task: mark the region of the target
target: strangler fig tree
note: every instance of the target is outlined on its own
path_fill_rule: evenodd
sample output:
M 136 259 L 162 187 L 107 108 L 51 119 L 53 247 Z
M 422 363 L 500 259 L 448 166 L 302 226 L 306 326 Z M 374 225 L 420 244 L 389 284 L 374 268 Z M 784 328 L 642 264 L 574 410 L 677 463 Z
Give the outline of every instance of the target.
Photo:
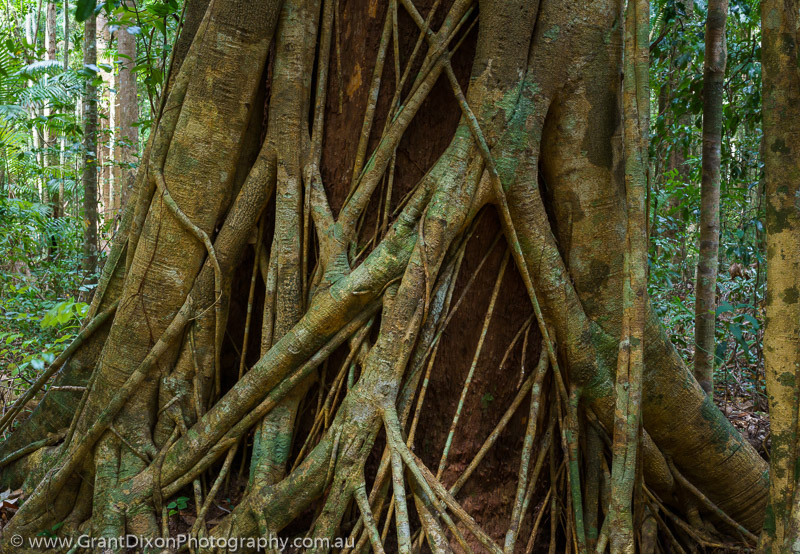
M 12 552 L 8 537 L 54 531 L 61 536 L 170 535 L 168 503 L 181 494 L 192 502 L 191 534 L 211 537 L 297 536 L 353 538 L 353 551 L 521 551 L 549 544 L 550 552 L 602 550 L 654 552 L 657 542 L 676 552 L 709 545 L 753 542 L 763 523 L 767 493 L 766 464 L 713 405 L 669 342 L 646 296 L 647 82 L 648 2 L 558 1 L 188 0 L 166 93 L 81 335 L 0 423 L 10 433 L 0 447 L 2 485 L 25 490 L 25 502 L 4 530 L 2 548 Z M 45 387 L 47 391 L 29 416 L 20 410 Z M 222 497 L 234 500 L 228 514 L 216 507 Z

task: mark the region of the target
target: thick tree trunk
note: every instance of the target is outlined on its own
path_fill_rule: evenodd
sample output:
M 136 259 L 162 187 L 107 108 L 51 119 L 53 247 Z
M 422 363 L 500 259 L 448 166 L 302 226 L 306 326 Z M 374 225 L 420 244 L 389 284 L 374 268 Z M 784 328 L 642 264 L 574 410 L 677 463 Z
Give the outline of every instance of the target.
M 725 33 L 728 4 L 727 0 L 714 0 L 709 2 L 706 25 L 703 94 L 703 128 L 701 181 L 700 242 L 696 284 L 694 374 L 699 383 L 709 396 L 713 396 L 713 375 L 715 355 L 716 287 L 718 270 L 720 192 L 720 163 L 722 132 L 722 110 L 723 88 L 727 53 Z
M 767 243 L 767 287 L 764 348 L 767 389 L 769 400 L 772 433 L 770 503 L 762 537 L 762 552 L 797 552 L 800 544 L 800 488 L 797 483 L 798 446 L 800 442 L 800 430 L 798 426 L 798 372 L 800 368 L 800 221 L 800 145 L 797 140 L 800 129 L 800 70 L 797 63 L 800 52 L 800 35 L 798 29 L 800 2 L 791 1 L 766 1 L 762 3 L 764 124 L 764 143 Z
M 495 552 L 533 548 L 534 508 L 547 495 L 552 550 L 620 535 L 607 513 L 612 474 L 621 471 L 604 440 L 614 436 L 616 371 L 625 310 L 633 327 L 630 374 L 642 380 L 642 432 L 632 405 L 622 480 L 632 497 L 628 529 L 663 522 L 659 540 L 693 542 L 664 521 L 667 508 L 748 537 L 762 525 L 766 493 L 765 464 L 708 399 L 665 336 L 645 298 L 642 259 L 625 266 L 626 228 L 642 228 L 646 92 L 622 105 L 622 16 L 618 2 L 510 2 L 455 0 L 452 5 L 294 0 L 190 2 L 168 93 L 139 170 L 134 191 L 98 287 L 87 328 L 55 383 L 71 378 L 87 387 L 82 394 L 51 387 L 35 412 L 0 446 L 3 484 L 26 487 L 27 499 L 3 535 L 34 535 L 62 520 L 61 534 L 158 536 L 167 501 L 178 493 L 193 497 L 197 517 L 191 532 L 212 538 L 271 536 L 352 537 L 363 549 L 408 551 L 424 539 L 436 553 L 465 547 Z M 208 510 L 227 478 L 241 495 L 238 505 L 210 526 Z M 620 138 L 623 126 L 640 153 L 634 187 L 626 187 Z M 639 25 L 637 81 L 646 80 L 646 29 Z M 500 229 L 507 240 L 505 255 L 490 239 Z M 32 436 L 53 446 L 25 451 Z M 242 480 L 232 474 L 239 462 L 250 466 Z M 712 542 L 703 523 L 696 540 Z M 641 232 L 630 251 L 642 253 Z M 308 551 L 327 551 L 322 541 Z

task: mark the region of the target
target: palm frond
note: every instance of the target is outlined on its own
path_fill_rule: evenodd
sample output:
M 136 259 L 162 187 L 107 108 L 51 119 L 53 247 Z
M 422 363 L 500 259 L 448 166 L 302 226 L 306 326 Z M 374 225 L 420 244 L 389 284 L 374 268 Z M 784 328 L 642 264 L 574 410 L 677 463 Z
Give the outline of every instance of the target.
M 55 60 L 39 60 L 26 65 L 19 69 L 18 74 L 21 77 L 26 79 L 37 80 L 43 76 L 54 76 L 60 74 L 63 70 L 62 62 Z
M 27 118 L 28 114 L 24 107 L 14 104 L 0 104 L 0 119 L 9 122 L 18 122 Z
M 78 97 L 81 91 L 81 84 L 79 79 L 74 72 L 68 71 L 56 75 L 49 79 L 36 82 L 19 93 L 19 104 L 25 107 L 43 107 L 48 104 L 62 105 L 71 103 Z

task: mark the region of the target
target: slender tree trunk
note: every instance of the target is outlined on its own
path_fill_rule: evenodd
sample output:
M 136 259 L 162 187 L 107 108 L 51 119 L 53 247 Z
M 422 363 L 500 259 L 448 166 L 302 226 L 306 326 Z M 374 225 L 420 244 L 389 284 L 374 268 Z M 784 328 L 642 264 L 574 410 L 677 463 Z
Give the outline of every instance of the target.
M 115 115 L 116 137 L 114 193 L 114 206 L 115 214 L 124 208 L 133 186 L 138 149 L 138 128 L 136 124 L 139 116 L 138 111 L 138 100 L 136 76 L 132 71 L 136 61 L 137 50 L 136 37 L 128 31 L 128 26 L 120 26 L 117 32 L 118 70 L 116 78 L 117 102 Z M 129 9 L 133 8 L 133 4 L 128 0 L 123 4 Z
M 771 425 L 771 465 L 770 504 L 762 538 L 762 551 L 774 554 L 799 551 L 800 547 L 800 491 L 797 468 L 800 443 L 800 429 L 798 425 L 798 384 L 800 380 L 800 140 L 800 69 L 797 64 L 800 53 L 800 34 L 798 30 L 800 3 L 796 0 L 767 0 L 762 3 L 762 47 L 764 110 L 764 145 L 766 204 L 767 282 L 764 347 L 766 379 Z
M 56 4 L 53 2 L 48 2 L 46 10 L 46 59 L 49 61 L 56 61 L 57 29 Z M 53 167 L 58 164 L 58 156 L 56 143 L 58 139 L 47 130 L 45 137 L 45 144 L 48 152 L 45 157 L 46 161 L 46 166 Z M 57 190 L 50 194 L 50 204 L 52 217 L 57 218 L 61 216 L 61 199 Z M 47 180 L 53 179 L 57 176 L 53 170 L 48 171 L 44 166 L 45 173 Z M 51 248 L 55 248 L 57 237 L 52 237 L 51 242 Z M 51 112 L 48 108 L 47 113 Z
M 26 41 L 35 48 L 38 42 L 38 37 L 42 0 L 40 0 L 34 13 L 27 13 L 25 21 L 25 33 Z M 40 167 L 44 167 L 44 159 L 41 150 L 43 148 L 44 138 L 41 128 L 37 125 L 33 129 L 31 134 L 32 148 L 36 162 Z M 42 172 L 37 172 L 34 179 L 37 189 L 37 196 L 40 203 L 47 205 L 49 202 L 46 186 Z M 39 114 L 39 108 L 35 105 L 30 106 L 30 118 L 33 119 L 37 118 Z M 28 64 L 32 61 L 28 55 Z M 29 81 L 29 85 L 33 85 L 33 81 Z
M 113 157 L 114 129 L 114 103 L 110 89 L 112 82 L 111 72 L 102 66 L 114 65 L 110 55 L 111 33 L 109 22 L 105 14 L 102 10 L 97 16 L 97 50 L 100 63 L 99 74 L 103 82 L 102 91 L 98 99 L 98 177 L 99 181 L 98 186 L 99 200 L 101 208 L 102 221 L 106 222 L 112 217 L 113 203 L 113 185 L 112 180 L 114 161 Z
M 93 275 L 97 268 L 97 227 L 98 223 L 97 208 L 97 180 L 98 176 L 97 157 L 97 91 L 92 79 L 87 79 L 83 101 L 84 139 L 83 169 L 82 180 L 84 190 L 83 195 L 84 229 L 83 252 L 84 256 L 83 269 L 88 275 Z M 84 66 L 97 65 L 96 18 L 93 16 L 85 21 L 84 36 Z
M 61 169 L 59 183 L 59 190 L 60 212 L 62 215 L 66 215 L 66 208 L 67 204 L 65 196 L 65 190 L 64 183 L 67 174 L 66 159 L 66 136 L 62 136 L 60 140 L 60 163 Z M 70 30 L 69 23 L 69 0 L 63 0 L 63 32 L 64 36 L 63 49 L 63 69 L 65 72 L 69 70 L 70 52 L 70 38 L 69 34 Z
M 703 91 L 703 127 L 699 256 L 696 285 L 694 375 L 708 395 L 713 395 L 713 375 L 715 355 L 716 285 L 719 262 L 718 257 L 720 222 L 719 218 L 720 202 L 720 165 L 722 130 L 722 111 L 723 87 L 727 54 L 725 34 L 728 5 L 728 0 L 711 0 L 708 5 L 705 39 L 704 86 Z

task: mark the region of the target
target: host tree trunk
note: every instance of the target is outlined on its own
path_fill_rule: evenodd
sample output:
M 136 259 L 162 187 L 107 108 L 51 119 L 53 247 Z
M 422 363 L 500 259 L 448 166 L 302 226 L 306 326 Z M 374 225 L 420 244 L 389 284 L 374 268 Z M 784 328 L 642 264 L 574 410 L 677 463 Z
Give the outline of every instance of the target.
M 111 538 L 127 533 L 151 537 L 174 535 L 167 506 L 177 496 L 189 497 L 193 535 L 215 540 L 254 537 L 353 538 L 349 551 L 410 551 L 423 543 L 434 552 L 605 549 L 654 551 L 753 539 L 763 522 L 767 491 L 766 464 L 718 411 L 669 342 L 646 297 L 643 246 L 647 102 L 647 1 L 622 12 L 619 1 L 495 1 L 189 0 L 164 100 L 83 330 L 73 344 L 0 421 L 0 429 L 19 424 L 0 446 L 0 483 L 24 488 L 27 499 L 5 529 L 1 547 L 12 552 L 11 537 L 50 533 Z M 57 371 L 35 410 L 25 415 L 23 408 Z M 327 551 L 335 543 L 315 542 L 304 551 Z M 214 507 L 224 498 L 234 499 L 228 514 Z

